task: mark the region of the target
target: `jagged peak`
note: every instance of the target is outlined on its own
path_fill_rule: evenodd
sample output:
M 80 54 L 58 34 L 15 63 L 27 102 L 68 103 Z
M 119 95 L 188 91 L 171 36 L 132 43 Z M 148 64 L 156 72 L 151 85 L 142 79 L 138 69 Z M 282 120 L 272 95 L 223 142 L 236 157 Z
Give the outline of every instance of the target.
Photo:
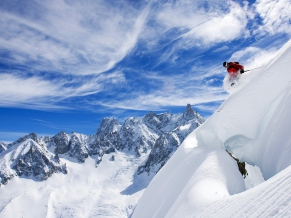
M 34 132 L 33 132 L 29 134 L 24 136 L 25 137 L 20 137 L 19 139 L 14 142 L 7 145 L 7 148 L 9 148 L 14 145 L 17 144 L 19 144 L 27 140 L 27 139 L 31 139 L 35 141 L 36 142 L 38 142 L 38 138 L 36 133 Z
M 126 119 L 123 124 L 124 127 L 132 125 L 136 125 L 139 121 L 139 119 L 134 117 L 130 117 Z
M 68 135 L 63 129 L 62 131 L 55 135 L 56 136 Z
M 152 111 L 149 111 L 144 117 L 144 118 L 147 117 L 155 117 L 158 115 Z
M 115 132 L 119 130 L 121 126 L 120 121 L 115 118 L 110 118 L 106 117 L 104 118 L 103 118 L 97 130 L 96 134 L 98 135 L 106 133 L 111 133 Z
M 193 110 L 190 104 L 187 104 L 186 109 L 185 109 L 183 114 L 183 118 L 187 120 L 193 119 L 197 116 L 197 112 Z
M 153 127 L 153 124 L 155 127 L 159 127 L 161 123 L 160 119 L 159 119 L 158 115 L 151 111 L 148 114 L 143 117 L 143 121 L 148 125 L 152 127 Z
M 12 148 L 6 150 L 2 159 L 0 170 L 0 183 L 7 184 L 15 175 L 19 176 L 23 176 L 29 178 L 33 178 L 34 180 L 41 181 L 48 179 L 53 173 L 60 172 L 65 174 L 67 173 L 67 169 L 65 164 L 61 163 L 57 155 L 55 155 L 40 145 L 31 138 L 27 138 L 25 141 Z
M 65 132 L 66 131 L 62 131 L 60 132 L 51 138 L 55 141 L 58 140 L 66 141 L 69 141 L 70 139 L 70 135 Z
M 24 142 L 23 142 L 14 150 L 13 155 L 13 159 L 15 159 L 19 156 L 21 156 L 25 154 L 31 149 L 35 151 L 39 151 L 44 150 L 39 144 L 38 146 L 38 143 L 33 140 L 29 138 L 30 139 L 28 139 Z

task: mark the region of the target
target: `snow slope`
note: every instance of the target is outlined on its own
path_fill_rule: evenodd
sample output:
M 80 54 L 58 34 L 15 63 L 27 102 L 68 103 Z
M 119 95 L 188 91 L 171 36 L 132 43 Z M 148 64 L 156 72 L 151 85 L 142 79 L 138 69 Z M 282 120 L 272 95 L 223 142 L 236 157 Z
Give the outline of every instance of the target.
M 152 217 L 271 217 L 291 217 L 291 136 L 290 132 L 291 126 L 291 40 L 279 50 L 275 57 L 267 66 L 245 74 L 240 79 L 240 85 L 234 90 L 230 90 L 231 94 L 215 113 L 207 121 L 188 136 L 173 156 L 154 178 L 144 193 L 133 213 L 132 218 Z M 226 149 L 240 160 L 259 167 L 266 181 L 250 189 L 246 190 L 244 185 L 243 178 L 237 169 L 236 163 L 225 151 Z

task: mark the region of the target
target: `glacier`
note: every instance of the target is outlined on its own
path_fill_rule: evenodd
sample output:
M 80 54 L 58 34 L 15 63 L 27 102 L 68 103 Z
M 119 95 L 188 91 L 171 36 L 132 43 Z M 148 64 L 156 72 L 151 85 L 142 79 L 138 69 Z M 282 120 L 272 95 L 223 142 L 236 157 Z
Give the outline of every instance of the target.
M 291 136 L 290 132 L 291 110 L 291 39 L 277 53 L 267 66 L 246 73 L 241 76 L 239 86 L 232 90 L 224 79 L 224 87 L 230 94 L 213 115 L 203 124 L 189 135 L 171 158 L 152 180 L 139 201 L 133 213 L 131 218 L 191 217 L 291 217 Z M 235 161 L 224 151 L 229 151 L 238 159 L 260 169 L 265 181 L 251 188 L 246 189 L 243 178 L 239 172 Z

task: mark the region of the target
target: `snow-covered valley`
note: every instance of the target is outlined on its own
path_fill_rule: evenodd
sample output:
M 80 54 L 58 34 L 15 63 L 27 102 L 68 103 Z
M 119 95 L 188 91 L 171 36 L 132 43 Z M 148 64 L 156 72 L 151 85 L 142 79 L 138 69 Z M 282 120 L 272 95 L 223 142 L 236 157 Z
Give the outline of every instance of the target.
M 128 190 L 128 184 L 132 183 L 132 178 L 138 165 L 143 161 L 146 156 L 137 159 L 134 155 L 127 155 L 122 152 L 117 152 L 114 162 L 111 159 L 111 155 L 104 155 L 102 163 L 98 168 L 95 168 L 95 160 L 89 157 L 84 164 L 76 163 L 62 159 L 66 163 L 68 170 L 68 175 L 57 173 L 45 181 L 39 182 L 29 179 L 25 179 L 16 177 L 9 182 L 9 184 L 1 188 L 1 217 L 128 217 L 132 209 L 141 195 L 143 189 L 136 189 Z

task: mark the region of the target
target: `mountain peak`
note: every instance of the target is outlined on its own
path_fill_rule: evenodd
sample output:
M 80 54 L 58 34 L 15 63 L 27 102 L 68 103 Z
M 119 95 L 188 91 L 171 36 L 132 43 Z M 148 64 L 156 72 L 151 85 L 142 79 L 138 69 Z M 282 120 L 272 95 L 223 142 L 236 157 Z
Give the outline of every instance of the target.
M 17 140 L 7 145 L 7 148 L 9 148 L 16 144 L 19 144 L 27 140 L 27 139 L 31 139 L 36 142 L 38 143 L 38 141 L 37 134 L 33 132 L 29 134 L 24 136 L 25 137 L 21 137 Z
M 103 118 L 97 130 L 97 132 L 96 134 L 98 135 L 106 133 L 113 133 L 119 130 L 121 126 L 120 121 L 115 118 L 110 118 L 106 117 L 104 118 Z
M 195 118 L 197 112 L 195 112 L 192 108 L 190 104 L 187 104 L 186 108 L 183 114 L 183 118 L 187 120 L 189 120 Z

